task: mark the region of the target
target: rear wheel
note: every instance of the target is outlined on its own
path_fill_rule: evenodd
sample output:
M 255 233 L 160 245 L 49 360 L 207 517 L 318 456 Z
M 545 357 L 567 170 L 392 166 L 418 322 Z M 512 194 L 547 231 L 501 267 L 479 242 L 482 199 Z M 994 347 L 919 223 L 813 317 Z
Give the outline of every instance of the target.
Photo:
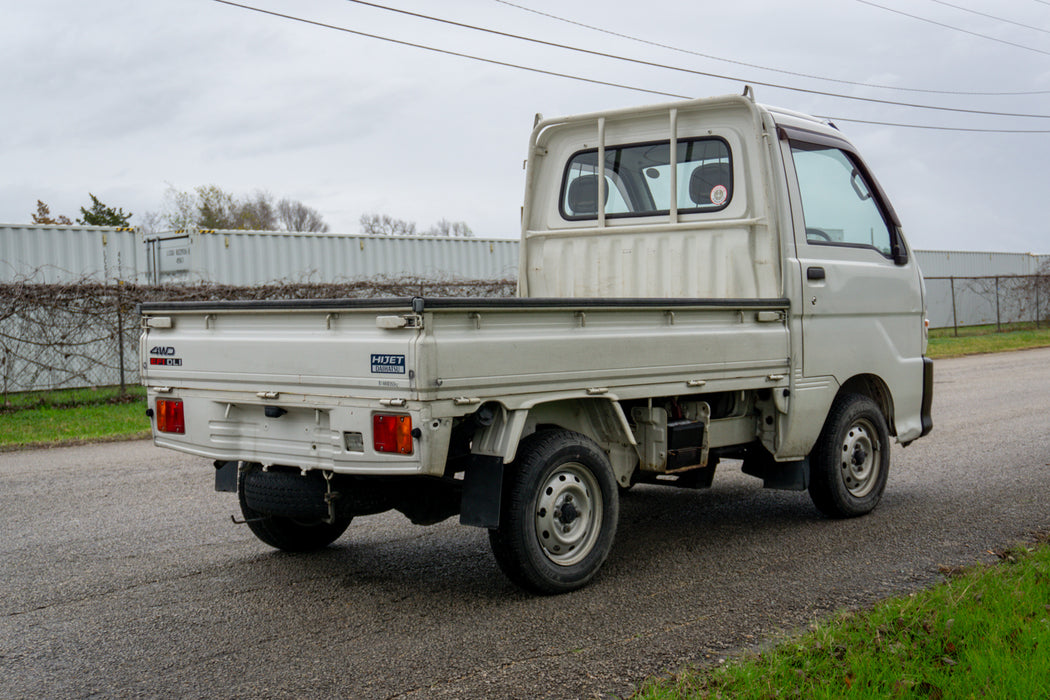
M 509 476 L 510 482 L 505 492 L 498 529 L 490 531 L 490 543 L 497 562 L 505 574 L 518 585 L 538 593 L 549 594 L 567 592 L 584 586 L 595 576 L 607 557 L 612 545 L 618 518 L 618 488 L 608 459 L 595 443 L 580 434 L 559 430 L 533 435 L 522 442 Z
M 325 522 L 329 512 L 324 499 L 325 488 L 320 475 L 305 477 L 295 472 L 276 471 L 264 472 L 259 464 L 241 463 L 238 476 L 238 493 L 242 514 L 250 529 L 259 540 L 277 549 L 292 552 L 314 551 L 324 548 L 340 537 L 352 521 L 352 516 L 336 514 L 335 522 Z
M 854 517 L 871 512 L 881 500 L 887 481 L 890 459 L 889 435 L 886 421 L 878 405 L 869 397 L 858 394 L 844 394 L 835 400 L 820 436 L 810 456 L 811 476 L 809 489 L 812 500 L 819 510 L 831 517 L 841 518 Z

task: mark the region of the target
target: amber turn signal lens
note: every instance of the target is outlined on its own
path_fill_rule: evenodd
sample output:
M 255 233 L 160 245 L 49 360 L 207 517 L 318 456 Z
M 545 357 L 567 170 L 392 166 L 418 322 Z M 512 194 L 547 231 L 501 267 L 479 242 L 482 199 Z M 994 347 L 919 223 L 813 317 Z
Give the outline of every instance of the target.
M 374 414 L 373 419 L 373 444 L 376 452 L 395 453 L 408 455 L 413 453 L 412 424 L 411 416 L 406 414 Z
M 181 399 L 157 399 L 156 404 L 157 431 L 169 433 L 185 434 L 185 423 L 183 403 Z

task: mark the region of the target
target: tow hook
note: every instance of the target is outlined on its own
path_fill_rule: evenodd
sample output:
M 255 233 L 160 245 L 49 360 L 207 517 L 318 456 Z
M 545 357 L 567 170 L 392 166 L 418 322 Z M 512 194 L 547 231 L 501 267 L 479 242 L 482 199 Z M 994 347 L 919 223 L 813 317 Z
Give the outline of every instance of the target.
M 325 479 L 326 491 L 324 499 L 328 507 L 328 518 L 324 521 L 329 524 L 336 522 L 335 506 L 335 502 L 341 495 L 337 492 L 332 491 L 331 486 L 332 472 L 326 471 L 322 471 L 322 475 Z

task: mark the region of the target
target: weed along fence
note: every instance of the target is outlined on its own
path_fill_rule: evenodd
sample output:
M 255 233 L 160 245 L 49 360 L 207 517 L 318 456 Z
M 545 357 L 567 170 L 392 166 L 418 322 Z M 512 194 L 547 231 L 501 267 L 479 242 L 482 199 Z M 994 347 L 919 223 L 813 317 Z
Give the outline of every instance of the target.
M 994 324 L 1000 327 L 1004 324 L 1020 322 L 1046 323 L 1050 315 L 1050 256 L 1012 253 L 954 251 L 915 251 L 916 258 L 924 274 L 927 292 L 926 299 L 931 328 L 946 328 Z
M 1005 323 L 1034 322 L 1037 327 L 1050 323 L 1050 275 L 1026 275 L 1021 276 L 945 277 L 926 277 L 928 313 L 931 328 L 955 328 L 957 333 L 959 327 L 994 324 L 1000 331 Z

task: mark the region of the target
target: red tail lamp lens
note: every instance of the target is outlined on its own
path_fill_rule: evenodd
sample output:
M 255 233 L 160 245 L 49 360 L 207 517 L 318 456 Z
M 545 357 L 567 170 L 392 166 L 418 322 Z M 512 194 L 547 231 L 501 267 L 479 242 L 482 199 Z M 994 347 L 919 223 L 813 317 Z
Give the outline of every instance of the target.
M 410 415 L 396 414 L 375 414 L 373 418 L 373 434 L 374 448 L 376 452 L 407 454 L 413 454 L 412 421 Z
M 157 399 L 156 406 L 157 428 L 159 432 L 185 434 L 185 423 L 183 403 L 181 399 Z

